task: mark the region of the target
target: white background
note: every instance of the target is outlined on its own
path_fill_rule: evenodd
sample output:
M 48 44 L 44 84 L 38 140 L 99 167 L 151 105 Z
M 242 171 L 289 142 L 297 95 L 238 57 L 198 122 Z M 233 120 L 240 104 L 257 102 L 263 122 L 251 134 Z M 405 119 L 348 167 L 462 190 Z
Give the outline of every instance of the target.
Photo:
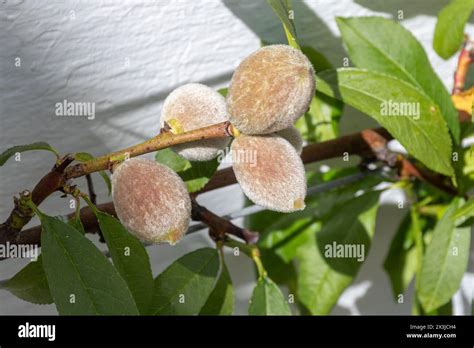
M 47 141 L 63 153 L 83 151 L 98 155 L 131 145 L 153 136 L 158 132 L 160 112 L 163 100 L 175 88 L 187 82 L 200 82 L 216 88 L 226 86 L 234 69 L 241 60 L 259 47 L 260 41 L 281 42 L 285 40 L 278 20 L 263 0 L 251 1 L 224 0 L 126 1 L 20 1 L 2 0 L 0 6 L 0 148 L 36 141 Z M 340 66 L 345 56 L 334 16 L 350 16 L 377 15 L 396 18 L 399 10 L 403 11 L 403 25 L 411 30 L 424 47 L 436 71 L 450 90 L 456 62 L 454 58 L 445 62 L 435 54 L 431 46 L 436 14 L 448 1 L 434 0 L 417 1 L 335 0 L 295 0 L 293 5 L 300 41 L 324 53 L 335 66 Z M 406 211 L 398 209 L 392 203 L 404 195 L 392 191 L 384 196 L 384 204 L 379 213 L 373 247 L 354 284 L 343 294 L 333 314 L 410 314 L 410 295 L 404 304 L 394 304 L 388 279 L 381 266 L 396 227 Z M 52 155 L 45 152 L 24 153 L 21 162 L 10 161 L 0 169 L 0 222 L 6 218 L 12 206 L 12 196 L 24 189 L 29 189 L 52 165 Z M 244 315 L 254 282 L 253 267 L 245 257 L 227 257 L 237 294 L 236 313 Z M 199 246 L 211 244 L 205 232 L 188 237 L 176 247 L 160 246 L 149 249 L 155 275 L 177 257 Z M 234 186 L 201 196 L 201 202 L 220 214 L 232 212 L 240 208 L 243 202 L 239 187 Z M 54 306 L 36 306 L 17 299 L 8 293 L 0 290 L 0 314 L 56 314 Z M 96 119 L 56 117 L 53 105 L 64 100 L 96 103 Z M 343 132 L 352 132 L 374 124 L 369 118 L 346 108 L 343 120 Z M 463 279 L 463 290 L 456 295 L 454 303 L 455 314 L 466 313 L 474 276 L 472 272 Z M 70 213 L 67 202 L 56 194 L 40 207 L 49 214 Z M 23 261 L 9 260 L 0 263 L 0 278 L 7 278 L 21 268 Z M 95 180 L 100 202 L 109 201 L 103 184 L 97 176 Z M 15 58 L 21 58 L 21 67 L 15 67 Z M 473 273 L 473 258 L 471 254 L 470 268 Z M 468 31 L 474 35 L 473 27 L 469 24 Z

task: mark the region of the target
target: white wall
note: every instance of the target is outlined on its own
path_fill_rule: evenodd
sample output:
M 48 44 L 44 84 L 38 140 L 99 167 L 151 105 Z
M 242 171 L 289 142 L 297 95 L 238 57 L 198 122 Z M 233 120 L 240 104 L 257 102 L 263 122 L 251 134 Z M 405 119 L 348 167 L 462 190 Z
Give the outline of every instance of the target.
M 62 153 L 84 151 L 97 155 L 134 144 L 158 133 L 160 111 L 163 100 L 173 89 L 187 82 L 200 82 L 216 88 L 226 86 L 233 70 L 240 60 L 259 47 L 260 39 L 271 42 L 285 42 L 279 22 L 264 1 L 209 0 L 141 1 L 5 1 L 0 3 L 0 148 L 43 140 L 58 148 Z M 377 14 L 393 18 L 402 9 L 405 18 L 402 22 L 421 42 L 446 86 L 451 89 L 455 60 L 442 61 L 433 51 L 431 46 L 436 14 L 446 1 L 437 0 L 415 1 L 337 0 L 309 0 L 305 2 L 294 0 L 294 7 L 298 31 L 303 44 L 309 44 L 324 53 L 336 67 L 340 65 L 344 54 L 334 16 L 357 16 Z M 352 313 L 410 313 L 410 305 L 393 305 L 388 280 L 381 267 L 390 240 L 403 212 L 388 204 L 381 209 L 374 245 L 353 287 L 347 290 L 334 312 L 339 314 Z M 31 187 L 52 165 L 52 157 L 48 152 L 24 153 L 21 162 L 9 161 L 0 171 L 0 221 L 4 220 L 10 211 L 12 195 Z M 253 271 L 250 261 L 229 256 L 228 260 L 238 296 L 237 314 L 243 314 L 253 286 Z M 204 233 L 189 237 L 175 248 L 164 246 L 150 248 L 155 273 L 159 271 L 180 255 L 201 245 L 212 245 Z M 234 186 L 201 196 L 202 202 L 220 214 L 238 210 L 243 201 L 238 187 Z M 0 291 L 0 314 L 34 314 L 55 313 L 54 306 L 35 306 L 17 299 L 5 291 Z M 96 103 L 96 119 L 62 118 L 54 115 L 54 104 L 63 100 Z M 343 124 L 343 130 L 352 131 L 373 124 L 371 120 L 347 108 Z M 64 200 L 55 195 L 42 206 L 45 212 L 57 214 L 71 212 Z M 9 260 L 0 263 L 0 279 L 12 276 L 21 266 L 23 261 Z M 464 281 L 465 294 L 456 296 L 455 313 L 463 314 L 467 306 L 468 277 Z M 108 201 L 104 185 L 97 177 L 96 184 L 100 202 Z M 21 67 L 15 67 L 15 58 L 21 58 Z

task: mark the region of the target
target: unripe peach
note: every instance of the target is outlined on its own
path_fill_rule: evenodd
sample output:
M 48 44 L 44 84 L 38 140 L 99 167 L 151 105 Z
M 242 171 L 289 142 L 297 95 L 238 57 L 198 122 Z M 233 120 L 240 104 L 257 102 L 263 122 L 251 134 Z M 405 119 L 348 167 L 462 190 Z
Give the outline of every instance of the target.
M 245 134 L 263 134 L 272 133 L 289 127 L 308 110 L 310 103 L 315 91 L 315 84 L 314 71 L 310 62 L 302 52 L 287 45 L 272 45 L 261 48 L 242 61 L 234 73 L 232 78 L 227 97 L 227 104 L 231 123 L 240 131 Z
M 112 176 L 112 195 L 115 208 L 118 218 L 128 231 L 143 241 L 154 243 L 162 243 L 166 242 L 173 245 L 179 241 L 187 231 L 191 214 L 191 202 L 187 189 L 179 176 L 166 166 L 150 160 L 138 158 L 134 158 L 121 163 L 116 167 Z
M 164 103 L 161 118 L 161 126 L 163 127 L 165 121 L 171 127 L 171 131 L 175 133 L 181 133 L 223 122 L 229 119 L 226 107 L 225 97 L 205 85 L 194 83 L 181 86 L 169 94 Z M 176 145 L 172 147 L 174 151 L 191 161 L 206 161 L 214 158 L 218 155 L 219 151 L 225 148 L 229 142 L 229 138 L 219 138 L 201 140 L 185 144 Z
M 305 205 L 306 187 L 305 171 L 301 159 L 294 148 L 288 141 L 277 135 L 258 136 L 240 135 L 232 142 L 231 149 L 233 168 L 237 180 L 246 196 L 253 202 L 268 209 L 281 212 L 291 212 L 304 209 Z
M 301 155 L 303 147 L 303 139 L 299 131 L 296 127 L 292 126 L 290 127 L 274 133 L 282 137 L 288 141 L 295 149 L 297 151 L 298 155 Z

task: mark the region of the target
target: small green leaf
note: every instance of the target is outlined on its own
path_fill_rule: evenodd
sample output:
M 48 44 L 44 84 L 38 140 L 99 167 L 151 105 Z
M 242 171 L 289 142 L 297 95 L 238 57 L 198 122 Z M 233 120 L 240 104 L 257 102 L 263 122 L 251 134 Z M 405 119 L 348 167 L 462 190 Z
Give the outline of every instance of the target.
M 206 185 L 217 170 L 219 163 L 218 158 L 207 161 L 199 162 L 188 161 L 183 157 L 177 154 L 171 149 L 167 148 L 157 152 L 155 158 L 156 161 L 167 166 L 177 173 L 182 178 L 186 185 L 189 192 L 192 193 L 201 190 Z
M 437 224 L 433 232 L 431 241 L 427 247 L 423 260 L 420 276 L 416 283 L 417 296 L 426 312 L 430 312 L 447 303 L 458 289 L 467 266 L 469 257 L 470 241 L 471 228 L 467 227 L 461 228 L 455 227 L 453 216 L 460 204 L 460 199 L 456 198 L 452 202 L 441 219 Z
M 417 268 L 417 250 L 413 240 L 417 232 L 412 230 L 418 227 L 418 224 L 414 224 L 410 213 L 408 213 L 402 221 L 392 241 L 384 263 L 384 268 L 390 278 L 392 288 L 395 301 L 396 301 L 399 295 L 404 293 L 415 275 Z
M 99 250 L 95 247 L 93 243 L 78 231 L 59 219 L 42 214 L 39 214 L 43 230 L 41 236 L 43 264 L 52 296 L 60 315 L 137 315 L 138 311 L 135 303 L 126 283 L 113 266 Z
M 298 279 L 298 299 L 312 315 L 328 314 L 336 303 L 340 295 L 350 284 L 356 275 L 362 263 L 368 254 L 375 228 L 375 222 L 380 192 L 373 191 L 347 201 L 345 205 L 339 207 L 323 220 L 323 225 L 320 231 L 309 236 L 307 243 L 298 249 L 297 257 L 299 274 Z M 352 254 L 339 255 L 339 248 L 344 250 L 350 249 Z
M 447 59 L 453 55 L 459 49 L 463 42 L 464 36 L 464 28 L 474 8 L 474 0 L 453 0 L 440 11 L 436 25 L 433 42 L 433 47 L 441 58 Z
M 218 275 L 219 267 L 219 255 L 215 249 L 207 248 L 203 248 L 187 254 L 177 260 L 173 263 L 155 279 L 154 290 L 154 296 L 152 301 L 151 314 L 158 315 L 195 315 L 199 314 L 213 290 Z
M 187 169 L 190 168 L 190 162 L 183 157 L 179 155 L 170 148 L 167 148 L 156 152 L 155 159 L 158 162 L 167 166 L 174 171 L 178 173 Z
M 85 162 L 94 159 L 95 157 L 88 153 L 83 152 L 79 152 L 74 155 L 75 160 L 76 160 L 80 162 Z M 99 171 L 99 174 L 103 179 L 107 187 L 109 196 L 111 193 L 111 182 L 110 178 L 105 171 Z
M 232 315 L 234 308 L 234 291 L 232 285 L 232 281 L 228 270 L 222 255 L 221 256 L 221 261 L 220 265 L 221 271 L 218 279 L 213 290 L 199 314 L 208 316 L 213 315 Z
M 291 315 L 291 310 L 281 291 L 275 283 L 269 277 L 261 277 L 258 281 L 256 286 L 253 291 L 249 307 L 249 314 L 261 316 L 266 315 Z
M 423 48 L 413 35 L 399 23 L 389 19 L 378 17 L 367 17 L 345 18 L 338 17 L 337 22 L 345 45 L 351 59 L 357 67 L 389 75 L 405 81 L 420 89 L 429 97 L 432 103 L 438 106 L 455 140 L 459 143 L 460 131 L 458 113 L 452 104 L 450 95 L 441 81 L 434 71 Z
M 34 143 L 25 145 L 19 145 L 9 148 L 0 154 L 0 166 L 3 166 L 6 162 L 6 161 L 17 153 L 26 152 L 24 151 L 40 150 L 44 150 L 52 152 L 57 156 L 59 156 L 58 152 L 47 143 L 45 142 L 38 142 Z
M 224 97 L 226 97 L 228 92 L 228 88 L 222 88 L 218 90 L 218 94 L 219 93 Z
M 148 254 L 142 243 L 136 237 L 132 236 L 118 220 L 106 213 L 97 211 L 96 215 L 99 222 L 99 225 L 108 247 L 115 267 L 126 282 L 134 298 L 140 313 L 147 314 L 150 306 L 153 295 L 153 278 Z
M 412 155 L 432 170 L 450 176 L 455 173 L 451 164 L 452 145 L 447 126 L 438 107 L 423 93 L 419 89 L 408 83 L 394 77 L 370 71 L 360 69 L 348 68 L 322 72 L 318 77 L 318 90 L 323 93 L 339 99 L 374 118 L 394 136 L 406 149 Z M 394 103 L 398 104 L 411 105 L 419 109 L 418 115 L 408 116 L 394 116 L 387 112 Z
M 32 261 L 28 264 L 14 276 L 3 285 L 2 288 L 7 290 L 19 298 L 25 301 L 37 304 L 48 304 L 53 303 L 48 284 L 43 268 L 43 263 L 41 254 L 36 261 Z
M 267 0 L 268 3 L 272 8 L 282 23 L 289 45 L 295 48 L 300 49 L 297 41 L 296 30 L 294 23 L 292 18 L 290 18 L 292 13 L 290 0 Z

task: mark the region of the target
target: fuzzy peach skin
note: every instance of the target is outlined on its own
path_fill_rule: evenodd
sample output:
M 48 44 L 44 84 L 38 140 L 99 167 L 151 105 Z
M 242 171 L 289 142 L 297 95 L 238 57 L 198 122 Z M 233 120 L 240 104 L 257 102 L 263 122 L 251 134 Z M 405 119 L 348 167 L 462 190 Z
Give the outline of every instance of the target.
M 122 224 L 134 235 L 141 240 L 152 243 L 167 243 L 174 245 L 182 238 L 188 229 L 191 213 L 191 203 L 189 195 L 184 183 L 178 175 L 166 166 L 150 160 L 139 158 L 134 158 L 121 163 L 116 167 L 112 176 L 112 196 L 117 215 Z
M 299 131 L 296 127 L 292 126 L 288 128 L 286 128 L 275 133 L 275 134 L 280 136 L 287 140 L 294 147 L 298 154 L 299 155 L 301 155 L 303 148 L 303 144 L 304 142 L 302 137 Z
M 305 209 L 304 202 L 307 190 L 304 166 L 294 147 L 285 139 L 276 135 L 258 136 L 240 135 L 231 143 L 231 152 L 234 172 L 238 182 L 246 196 L 254 203 L 268 209 L 281 212 L 291 212 Z
M 161 121 L 161 127 L 166 122 L 170 125 L 173 131 L 184 132 L 208 126 L 229 120 L 229 116 L 227 112 L 225 98 L 216 91 L 204 85 L 195 83 L 191 83 L 182 86 L 171 92 L 165 100 L 162 110 Z M 210 160 L 218 156 L 220 150 L 223 150 L 229 143 L 230 139 L 226 138 L 220 138 L 218 139 L 208 139 L 172 146 L 173 150 L 190 161 L 205 161 Z
M 230 116 L 231 123 L 241 132 L 245 134 L 263 134 L 272 133 L 290 127 L 301 116 L 307 111 L 315 91 L 315 83 L 314 70 L 309 60 L 302 52 L 287 45 L 272 45 L 261 48 L 243 60 L 234 73 L 231 82 L 227 96 L 227 106 Z

